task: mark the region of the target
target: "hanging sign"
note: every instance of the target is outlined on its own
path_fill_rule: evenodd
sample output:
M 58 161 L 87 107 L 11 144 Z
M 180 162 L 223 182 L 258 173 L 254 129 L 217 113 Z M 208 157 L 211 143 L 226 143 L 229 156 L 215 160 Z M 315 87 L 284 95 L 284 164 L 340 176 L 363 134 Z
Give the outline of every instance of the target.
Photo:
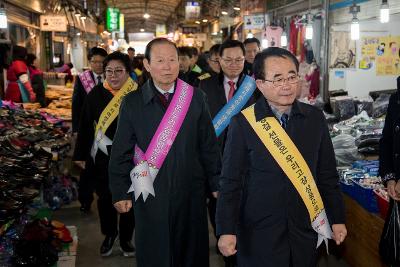
M 119 15 L 120 13 L 118 8 L 109 8 L 111 7 L 107 8 L 106 17 L 106 21 L 107 29 L 110 31 L 114 31 L 119 30 Z
M 63 32 L 67 32 L 67 20 L 65 16 L 59 15 L 41 15 L 40 18 L 40 30 L 43 31 L 48 31 Z
M 200 17 L 200 13 L 201 9 L 199 2 L 187 2 L 185 8 L 185 19 L 188 20 L 192 20 L 197 19 Z
M 124 14 L 119 14 L 119 32 L 124 32 L 125 30 L 124 18 Z
M 264 14 L 261 14 L 257 15 L 245 15 L 244 18 L 244 29 L 247 30 L 259 29 L 263 29 L 265 25 L 264 20 L 265 20 L 265 16 Z
M 165 35 L 167 34 L 166 29 L 166 25 L 164 24 L 156 24 L 156 37 L 166 36 Z

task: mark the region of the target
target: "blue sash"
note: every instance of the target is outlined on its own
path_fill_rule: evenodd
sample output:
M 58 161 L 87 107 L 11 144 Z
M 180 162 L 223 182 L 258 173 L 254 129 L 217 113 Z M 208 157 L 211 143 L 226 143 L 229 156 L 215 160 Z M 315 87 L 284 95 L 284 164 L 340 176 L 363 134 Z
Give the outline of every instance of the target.
M 240 112 L 252 95 L 256 88 L 256 84 L 254 79 L 247 75 L 246 74 L 244 80 L 239 88 L 237 93 L 235 93 L 231 100 L 220 110 L 213 120 L 213 123 L 217 137 L 224 131 L 229 124 L 232 117 Z

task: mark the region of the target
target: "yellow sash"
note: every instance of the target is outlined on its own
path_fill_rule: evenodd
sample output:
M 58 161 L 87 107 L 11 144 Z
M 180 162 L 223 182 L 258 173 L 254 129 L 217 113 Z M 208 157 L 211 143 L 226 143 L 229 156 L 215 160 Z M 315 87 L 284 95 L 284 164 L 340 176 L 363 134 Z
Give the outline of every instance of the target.
M 314 179 L 312 174 L 306 162 L 300 152 L 285 131 L 274 117 L 267 117 L 257 122 L 255 116 L 254 109 L 253 105 L 241 111 L 262 142 L 284 172 L 294 186 L 301 197 L 307 208 L 313 228 L 323 239 L 327 238 L 331 238 L 331 232 L 322 200 Z M 318 240 L 318 245 L 323 241 Z
M 119 114 L 119 110 L 123 97 L 127 95 L 129 93 L 136 90 L 138 86 L 133 80 L 129 77 L 120 90 L 116 93 L 112 99 L 101 113 L 99 120 L 96 126 L 95 133 L 95 138 L 100 129 L 103 134 L 107 131 L 108 128 L 118 115 Z M 107 84 L 107 81 L 103 82 Z

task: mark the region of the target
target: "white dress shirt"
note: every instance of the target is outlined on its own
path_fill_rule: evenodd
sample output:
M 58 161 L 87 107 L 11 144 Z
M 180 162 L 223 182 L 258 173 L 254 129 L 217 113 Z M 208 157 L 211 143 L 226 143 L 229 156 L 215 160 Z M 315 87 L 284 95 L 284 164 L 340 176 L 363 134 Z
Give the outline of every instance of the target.
M 223 81 L 225 93 L 225 95 L 228 102 L 229 90 L 230 92 L 230 86 L 228 82 L 231 81 L 233 81 L 235 84 L 235 90 L 237 90 L 237 83 L 239 79 L 239 77 L 235 77 L 237 78 L 230 80 L 232 79 L 227 78 L 224 74 L 224 83 Z

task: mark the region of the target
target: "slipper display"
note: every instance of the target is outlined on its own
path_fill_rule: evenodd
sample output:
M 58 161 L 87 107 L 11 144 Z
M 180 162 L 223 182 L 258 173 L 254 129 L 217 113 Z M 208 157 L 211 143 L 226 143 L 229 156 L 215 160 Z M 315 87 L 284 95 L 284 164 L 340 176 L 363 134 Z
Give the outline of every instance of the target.
M 46 205 L 52 210 L 60 208 L 63 204 L 69 203 L 77 198 L 77 185 L 71 178 L 63 173 L 61 167 L 63 161 L 70 149 L 70 142 L 69 127 L 65 126 L 62 120 L 52 117 L 48 114 L 24 110 L 19 106 L 11 103 L 0 108 L 0 266 L 53 266 L 58 260 L 58 254 L 66 244 L 71 243 L 73 239 L 70 232 L 62 222 L 33 219 L 32 216 L 43 203 L 39 200 L 39 194 L 46 201 Z

